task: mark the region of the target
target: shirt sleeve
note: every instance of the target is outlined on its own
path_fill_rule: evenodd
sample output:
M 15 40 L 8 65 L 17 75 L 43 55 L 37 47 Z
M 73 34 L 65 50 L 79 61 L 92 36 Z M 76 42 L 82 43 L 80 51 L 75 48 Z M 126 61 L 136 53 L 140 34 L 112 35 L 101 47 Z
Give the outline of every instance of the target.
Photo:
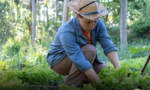
M 78 44 L 76 42 L 76 35 L 74 33 L 70 32 L 64 32 L 60 34 L 60 40 L 65 51 L 70 60 L 74 63 L 72 64 L 76 64 L 74 65 L 81 70 L 83 72 L 84 72 L 89 69 L 93 67 L 92 66 L 90 63 L 85 57 L 82 50 Z
M 107 33 L 107 30 L 103 22 L 99 19 L 98 24 L 99 22 L 98 26 L 99 24 L 98 29 L 98 35 L 97 39 L 98 37 L 98 41 L 103 49 L 104 50 L 104 54 L 107 55 L 108 53 L 113 51 L 117 51 L 117 50 L 116 46 L 115 46 Z

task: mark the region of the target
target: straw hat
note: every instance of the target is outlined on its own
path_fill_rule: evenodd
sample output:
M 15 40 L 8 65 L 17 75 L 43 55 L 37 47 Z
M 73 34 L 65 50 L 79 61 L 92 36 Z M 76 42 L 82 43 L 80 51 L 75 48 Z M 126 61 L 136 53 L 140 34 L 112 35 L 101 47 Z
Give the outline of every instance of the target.
M 106 8 L 107 7 L 105 7 L 101 4 L 96 1 L 98 0 L 73 0 L 75 1 L 70 1 L 68 4 L 69 8 L 75 12 L 88 19 L 93 20 L 97 19 L 108 14 L 108 12 Z

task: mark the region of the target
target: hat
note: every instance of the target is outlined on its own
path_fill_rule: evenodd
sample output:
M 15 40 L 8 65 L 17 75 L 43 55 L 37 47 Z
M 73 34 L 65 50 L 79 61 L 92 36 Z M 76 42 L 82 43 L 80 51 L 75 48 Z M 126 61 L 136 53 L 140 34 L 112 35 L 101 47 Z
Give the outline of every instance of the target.
M 78 14 L 79 14 L 84 17 L 88 19 L 93 20 L 97 19 L 108 14 L 107 8 L 105 7 L 101 4 L 96 1 L 98 0 L 72 0 L 74 1 L 70 1 L 68 4 L 69 8 Z

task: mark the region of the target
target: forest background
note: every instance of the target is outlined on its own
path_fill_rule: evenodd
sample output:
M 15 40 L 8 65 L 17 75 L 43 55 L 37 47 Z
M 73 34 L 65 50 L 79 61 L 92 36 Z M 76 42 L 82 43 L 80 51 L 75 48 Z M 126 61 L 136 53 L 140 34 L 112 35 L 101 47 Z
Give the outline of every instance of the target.
M 35 43 L 34 50 L 31 45 L 32 31 L 32 25 L 33 21 L 32 8 L 31 0 L 0 0 L 0 27 L 1 25 L 0 32 L 0 53 L 1 51 L 0 60 L 3 60 L 1 61 L 12 59 L 12 60 L 21 55 L 24 51 L 25 49 L 25 53 L 28 54 L 32 52 L 32 53 L 36 55 L 37 51 L 41 56 L 35 58 L 42 58 L 38 61 L 42 61 L 46 62 L 45 57 L 51 43 L 52 42 L 56 32 L 58 28 L 62 23 L 63 4 L 63 0 L 35 0 L 36 6 L 35 5 L 36 11 L 36 36 L 34 40 Z M 108 15 L 102 18 L 101 18 L 105 24 L 109 34 L 114 43 L 118 48 L 118 52 L 120 60 L 129 56 L 130 52 L 129 48 L 132 46 L 146 46 L 150 45 L 150 16 L 149 18 L 150 12 L 150 1 L 148 0 L 128 0 L 127 11 L 127 40 L 128 42 L 127 49 L 122 52 L 120 52 L 120 0 L 97 0 L 105 6 L 106 6 L 109 11 Z M 149 51 L 143 51 L 145 52 L 140 52 L 133 55 L 132 57 L 142 57 L 147 55 Z M 105 60 L 106 60 L 105 56 L 101 53 L 102 51 L 99 46 L 98 48 L 99 56 Z M 69 10 L 68 19 L 70 19 L 74 16 L 74 12 L 73 12 Z M 30 56 L 26 57 L 27 55 L 23 56 L 24 58 L 25 59 L 33 57 L 33 58 L 36 56 Z M 32 49 L 29 52 L 28 49 Z

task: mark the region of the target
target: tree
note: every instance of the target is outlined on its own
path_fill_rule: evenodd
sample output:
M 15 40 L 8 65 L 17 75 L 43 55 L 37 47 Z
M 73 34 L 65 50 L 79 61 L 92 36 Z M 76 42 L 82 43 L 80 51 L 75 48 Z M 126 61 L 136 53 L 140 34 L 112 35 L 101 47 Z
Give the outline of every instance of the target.
M 120 26 L 120 33 L 121 47 L 121 51 L 123 51 L 127 46 L 127 0 L 121 0 L 121 13 Z
M 32 15 L 33 19 L 32 32 L 32 46 L 34 46 L 34 41 L 36 34 L 36 5 L 35 0 L 31 0 L 32 2 L 32 13 L 33 11 Z
M 19 17 L 20 19 L 20 15 L 18 14 L 19 12 L 18 4 L 20 3 L 20 0 L 14 0 L 14 1 L 16 5 L 16 18 L 17 22 Z
M 71 0 L 65 0 L 64 2 L 63 13 L 62 24 L 68 20 L 68 2 Z

